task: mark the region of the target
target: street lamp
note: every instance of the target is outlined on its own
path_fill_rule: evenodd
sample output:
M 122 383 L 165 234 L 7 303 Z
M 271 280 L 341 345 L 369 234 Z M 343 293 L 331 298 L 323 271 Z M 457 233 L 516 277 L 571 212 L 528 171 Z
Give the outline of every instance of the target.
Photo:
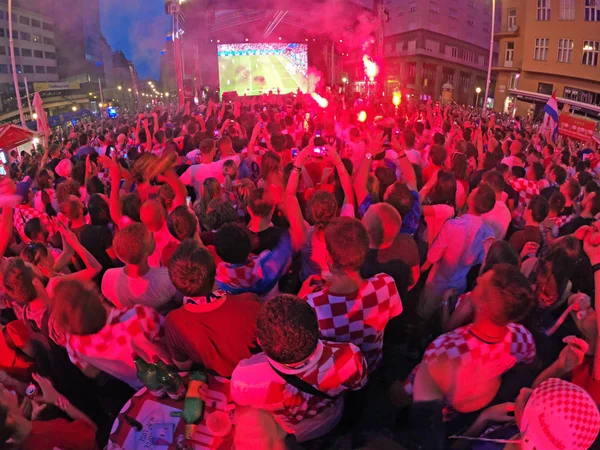
M 77 107 L 75 106 L 73 106 L 72 109 L 72 111 L 75 111 L 73 112 L 77 111 Z
M 476 107 L 478 107 L 478 102 L 479 96 L 482 90 L 480 87 L 477 87 L 476 90 L 475 89 L 477 95 L 476 100 Z
M 347 83 L 348 81 L 349 80 L 345 77 L 343 77 L 342 80 L 343 83 Z
M 170 93 L 169 95 L 169 92 L 166 92 L 165 95 L 167 97 L 169 97 Z
M 37 120 L 38 116 L 38 114 L 34 112 L 32 116 L 34 120 Z
M 118 86 L 118 89 L 119 91 L 122 90 L 122 86 Z
M 128 92 L 132 92 L 132 89 L 130 88 L 128 88 Z
M 488 66 L 486 84 L 484 102 L 484 111 L 486 108 L 487 100 L 489 97 L 489 90 L 491 78 L 492 57 L 493 57 L 494 44 L 495 24 L 496 0 L 492 0 L 492 7 L 491 30 L 490 43 L 488 61 Z

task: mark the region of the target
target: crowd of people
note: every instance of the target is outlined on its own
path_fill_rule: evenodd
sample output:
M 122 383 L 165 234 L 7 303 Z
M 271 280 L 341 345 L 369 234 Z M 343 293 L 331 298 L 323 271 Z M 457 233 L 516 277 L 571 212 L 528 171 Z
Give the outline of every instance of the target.
M 329 94 L 327 108 L 300 92 L 284 96 L 272 94 L 200 105 L 184 114 L 158 107 L 136 115 L 97 119 L 56 131 L 32 152 L 13 153 L 0 187 L 0 287 L 2 306 L 0 317 L 0 440 L 2 448 L 85 450 L 105 447 L 113 420 L 125 402 L 141 387 L 132 353 L 152 362 L 156 357 L 184 372 L 197 368 L 230 380 L 231 396 L 236 405 L 234 435 L 235 449 L 325 448 L 582 450 L 594 447 L 600 428 L 600 359 L 597 354 L 598 322 L 595 309 L 600 299 L 600 156 L 594 143 L 557 139 L 537 121 L 457 105 L 406 101 L 398 108 L 389 101 Z M 387 404 L 394 413 L 390 426 L 363 426 L 374 401 Z

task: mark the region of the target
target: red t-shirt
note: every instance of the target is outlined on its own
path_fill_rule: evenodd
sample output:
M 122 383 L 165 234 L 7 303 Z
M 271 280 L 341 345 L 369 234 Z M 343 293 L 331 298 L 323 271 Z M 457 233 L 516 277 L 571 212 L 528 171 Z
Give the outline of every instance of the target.
M 52 450 L 57 447 L 63 450 L 93 450 L 97 448 L 95 440 L 95 429 L 89 424 L 81 420 L 77 420 L 72 422 L 64 419 L 56 419 L 48 421 L 33 421 L 31 432 L 26 441 L 22 443 L 21 448 L 24 450 Z
M 227 295 L 224 291 L 215 291 L 209 297 L 210 302 L 205 298 L 185 299 L 186 305 L 169 313 L 165 321 L 165 342 L 174 360 L 182 362 L 189 360 L 200 363 L 222 376 L 230 377 L 234 369 L 241 360 L 248 358 L 258 350 L 256 339 L 256 323 L 260 305 L 258 297 L 254 294 Z

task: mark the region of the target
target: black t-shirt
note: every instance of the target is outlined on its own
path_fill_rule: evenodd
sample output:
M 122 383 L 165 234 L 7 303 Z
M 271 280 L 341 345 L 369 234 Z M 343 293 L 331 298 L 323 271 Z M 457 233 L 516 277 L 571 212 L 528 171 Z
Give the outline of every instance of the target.
M 541 195 L 549 201 L 551 196 L 556 192 L 558 192 L 560 188 L 557 186 L 550 186 L 541 190 L 540 195 Z
M 565 206 L 561 212 L 560 211 L 559 216 L 569 216 L 574 214 L 574 208 L 571 204 L 571 206 Z
M 508 196 L 509 200 L 511 199 L 515 201 L 515 205 L 518 201 L 518 196 L 516 192 L 509 183 L 505 183 L 504 192 L 506 192 Z
M 46 169 L 52 170 L 54 172 L 55 176 L 58 176 L 58 174 L 56 174 L 56 168 L 59 163 L 60 163 L 61 159 L 59 158 L 52 158 L 46 165 Z
M 574 218 L 568 222 L 559 229 L 559 236 L 563 236 L 572 234 L 578 230 L 582 226 L 590 225 L 594 222 L 594 218 L 584 218 L 580 216 Z
M 488 171 L 484 170 L 480 170 L 473 172 L 469 178 L 469 187 L 472 192 L 481 182 L 483 175 Z
M 257 233 L 252 233 L 258 238 L 255 240 L 254 247 L 252 253 L 257 255 L 266 250 L 271 250 L 276 247 L 280 240 L 283 234 L 286 230 L 282 228 L 272 226 Z
M 109 230 L 105 227 L 97 225 L 87 225 L 85 226 L 73 231 L 78 237 L 81 243 L 98 261 L 102 267 L 101 276 L 107 269 L 115 267 L 112 260 L 106 251 L 107 250 L 112 247 L 113 236 Z

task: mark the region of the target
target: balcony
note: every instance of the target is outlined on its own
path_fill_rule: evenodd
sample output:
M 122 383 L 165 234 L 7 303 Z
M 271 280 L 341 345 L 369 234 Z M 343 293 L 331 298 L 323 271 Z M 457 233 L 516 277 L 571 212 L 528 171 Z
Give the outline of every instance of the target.
M 518 24 L 504 24 L 499 31 L 496 31 L 494 35 L 494 39 L 496 42 L 504 38 L 511 38 L 518 37 L 520 28 Z
M 502 72 L 521 72 L 522 60 L 520 59 L 518 60 L 509 60 L 499 61 L 498 64 L 494 65 L 492 68 L 493 71 Z

